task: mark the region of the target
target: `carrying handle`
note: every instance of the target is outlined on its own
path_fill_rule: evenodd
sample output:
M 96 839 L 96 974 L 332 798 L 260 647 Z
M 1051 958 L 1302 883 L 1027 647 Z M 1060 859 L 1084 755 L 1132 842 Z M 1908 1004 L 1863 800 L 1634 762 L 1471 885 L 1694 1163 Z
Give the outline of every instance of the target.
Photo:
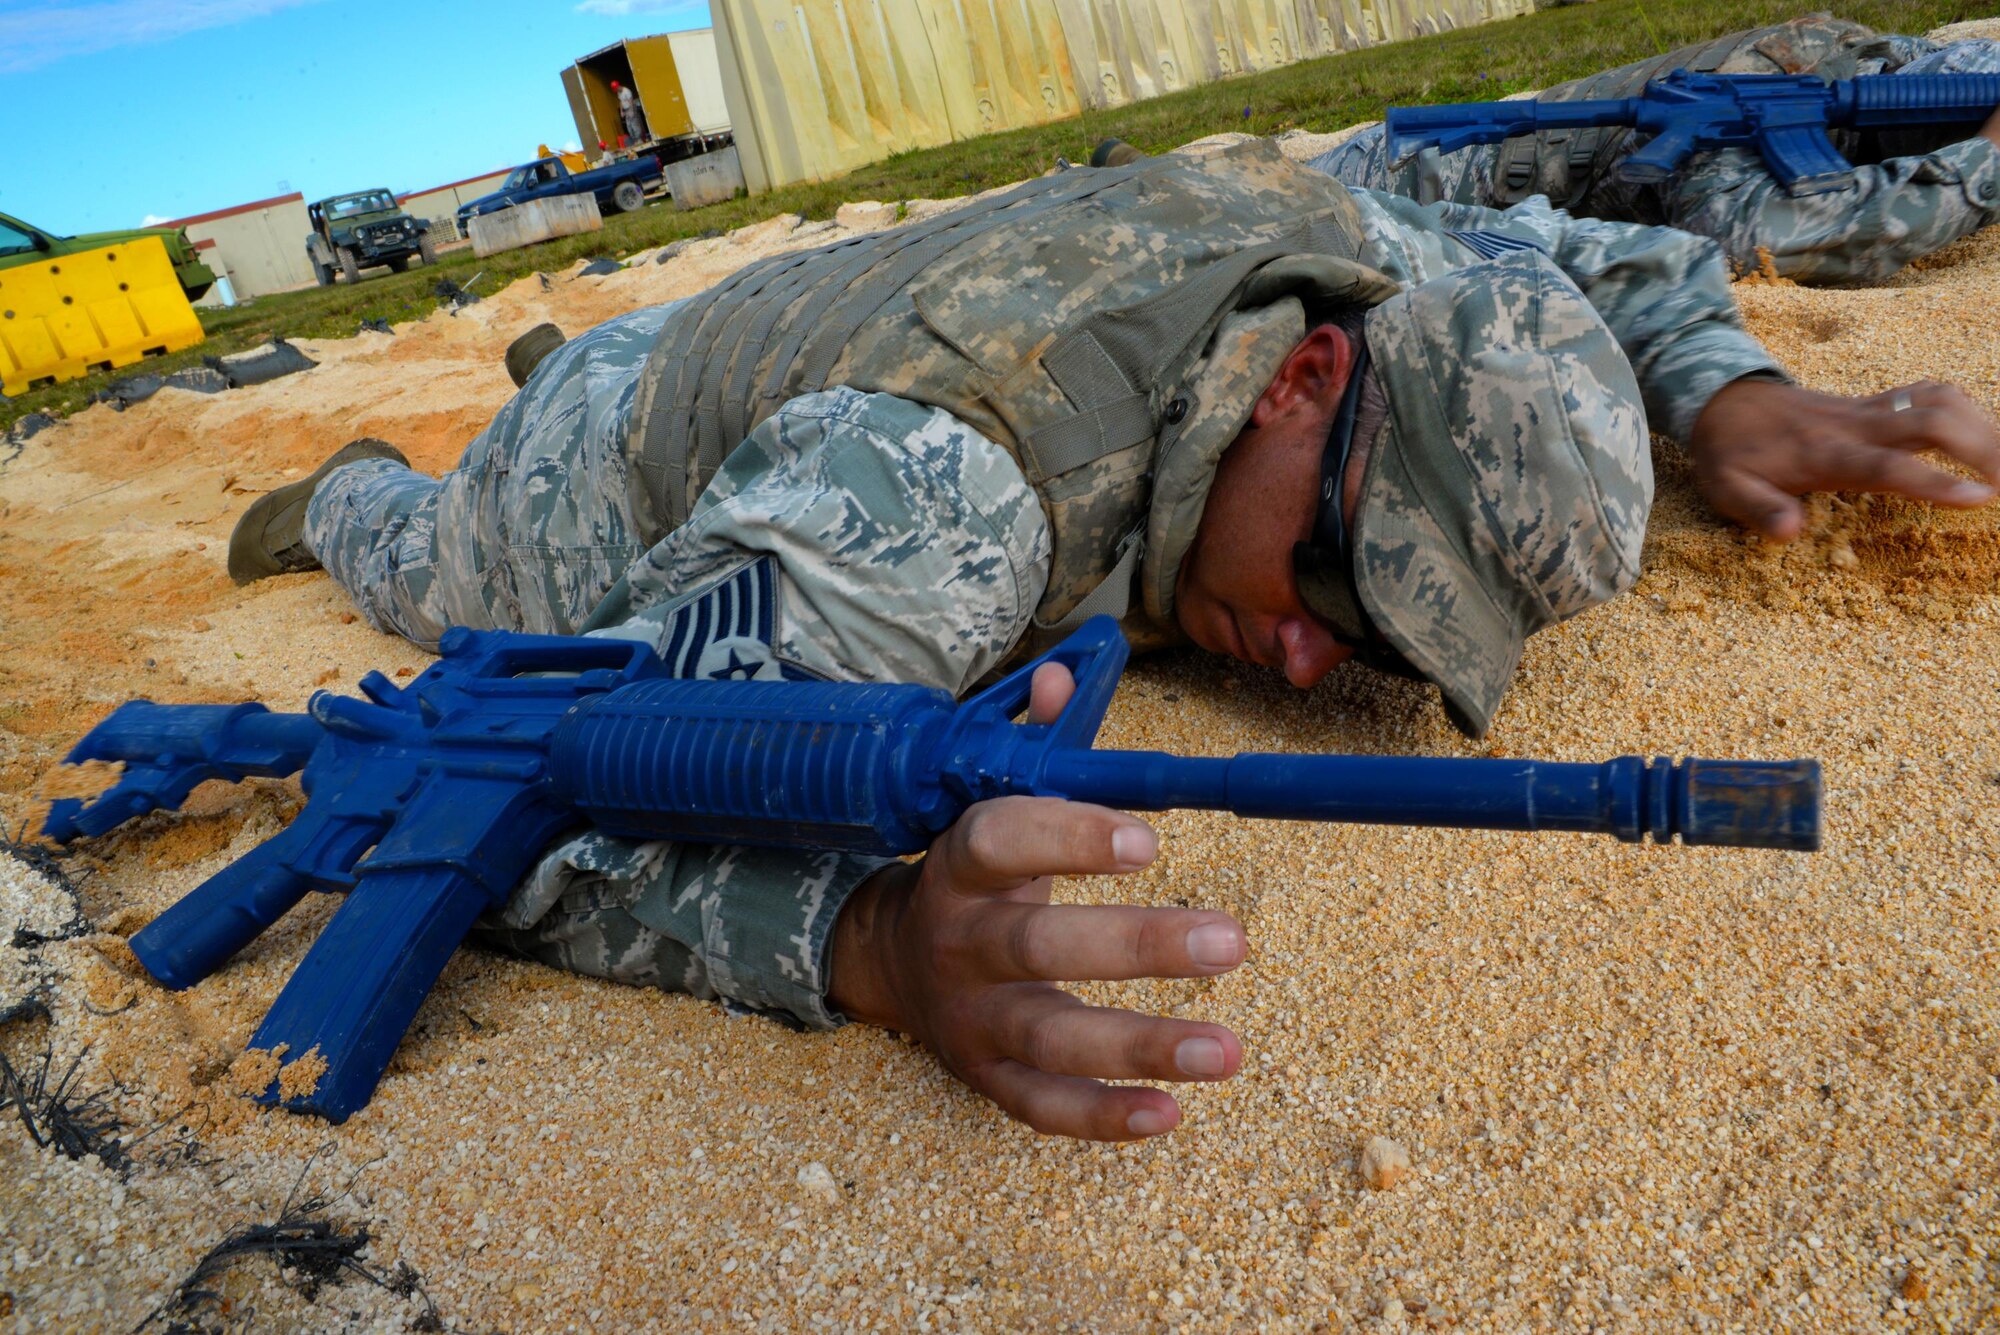
M 450 662 L 450 675 L 469 673 L 477 676 L 503 679 L 529 673 L 579 673 L 605 668 L 626 676 L 655 658 L 650 647 L 636 640 L 599 636 L 547 636 L 474 631 L 464 627 L 452 627 L 439 639 L 439 655 Z M 425 677 L 448 675 L 442 662 L 425 673 Z

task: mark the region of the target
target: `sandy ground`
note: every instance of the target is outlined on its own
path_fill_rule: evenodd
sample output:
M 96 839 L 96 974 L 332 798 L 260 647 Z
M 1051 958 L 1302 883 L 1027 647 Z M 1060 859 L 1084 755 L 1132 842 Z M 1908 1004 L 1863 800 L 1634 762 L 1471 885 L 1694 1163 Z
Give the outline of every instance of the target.
M 37 990 L 51 1013 L 0 1026 L 0 1048 L 18 1068 L 82 1055 L 78 1089 L 104 1090 L 128 1128 L 127 1165 L 62 1159 L 0 1121 L 0 1329 L 133 1330 L 220 1239 L 317 1196 L 342 1228 L 368 1228 L 367 1270 L 415 1269 L 421 1288 L 404 1296 L 357 1276 L 308 1298 L 305 1276 L 254 1256 L 210 1282 L 191 1319 L 238 1329 L 407 1329 L 500 1330 L 1655 1328 L 2000 1329 L 2000 710 L 2000 513 L 1936 514 L 1898 503 L 1821 498 L 1805 540 L 1769 551 L 1717 524 L 1663 445 L 1659 509 L 1637 591 L 1536 639 L 1486 750 L 1578 761 L 1636 752 L 1824 759 L 1829 833 L 1820 855 L 1625 846 L 1597 838 L 1282 826 L 1186 812 L 1160 818 L 1165 856 L 1132 881 L 1067 883 L 1068 897 L 1220 906 L 1247 923 L 1253 957 L 1227 979 L 1093 987 L 1091 997 L 1232 1024 L 1250 1051 L 1241 1079 L 1185 1093 L 1186 1124 L 1166 1140 L 1122 1149 L 1040 1140 L 952 1084 L 919 1049 L 874 1030 L 803 1036 L 705 1004 L 462 951 L 425 1007 L 370 1106 L 342 1127 L 258 1110 L 239 1095 L 244 1043 L 332 905 L 309 903 L 203 985 L 171 995 L 143 978 L 123 939 L 296 810 L 290 784 L 218 785 L 81 850 L 76 903 L 24 864 L 0 857 L 0 1009 Z M 222 549 L 246 501 L 364 433 L 397 441 L 420 467 L 443 471 L 508 393 L 503 347 L 539 319 L 576 331 L 621 310 L 697 291 L 758 253 L 833 239 L 838 227 L 779 219 L 607 277 L 528 279 L 455 316 L 308 347 L 317 370 L 213 398 L 169 391 L 122 414 L 94 406 L 0 462 L 0 809 L 13 829 L 71 742 L 123 698 L 300 705 L 316 686 L 420 669 L 424 655 L 367 629 L 320 574 L 231 586 Z M 1739 286 L 1748 321 L 1810 384 L 1860 393 L 1936 374 L 2000 413 L 1991 313 L 2000 302 L 2000 228 L 1870 292 Z M 1305 695 L 1267 673 L 1184 652 L 1135 665 L 1118 694 L 1102 743 L 1206 753 L 1261 750 L 1471 753 L 1424 691 L 1356 669 Z M 1359 1152 L 1376 1135 L 1397 1140 L 1412 1166 L 1390 1190 L 1364 1186 Z

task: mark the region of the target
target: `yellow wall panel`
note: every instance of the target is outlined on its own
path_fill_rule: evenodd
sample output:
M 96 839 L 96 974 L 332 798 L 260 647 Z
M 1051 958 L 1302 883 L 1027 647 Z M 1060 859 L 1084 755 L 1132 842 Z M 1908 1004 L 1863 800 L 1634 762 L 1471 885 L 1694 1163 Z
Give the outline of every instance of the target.
M 1109 108 L 1207 82 L 1385 41 L 1448 30 L 1532 11 L 1533 0 L 713 0 L 711 7 L 725 93 L 747 182 L 753 193 L 796 181 L 827 179 L 896 152 L 1067 117 L 1085 108 Z
M 94 369 L 131 365 L 146 355 L 191 347 L 204 339 L 200 323 L 181 288 L 163 242 L 155 236 L 0 269 L 0 393 L 21 394 L 37 381 L 77 379 Z
M 625 45 L 635 87 L 644 107 L 654 139 L 687 134 L 694 128 L 688 112 L 677 63 L 668 37 L 664 34 L 626 40 Z

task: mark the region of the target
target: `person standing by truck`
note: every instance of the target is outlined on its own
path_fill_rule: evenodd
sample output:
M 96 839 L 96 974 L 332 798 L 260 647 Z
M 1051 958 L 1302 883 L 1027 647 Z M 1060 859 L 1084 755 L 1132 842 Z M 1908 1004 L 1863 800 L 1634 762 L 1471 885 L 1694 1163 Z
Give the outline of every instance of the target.
M 614 79 L 609 85 L 618 98 L 619 114 L 627 135 L 627 143 L 635 146 L 646 141 L 644 115 L 634 91 Z

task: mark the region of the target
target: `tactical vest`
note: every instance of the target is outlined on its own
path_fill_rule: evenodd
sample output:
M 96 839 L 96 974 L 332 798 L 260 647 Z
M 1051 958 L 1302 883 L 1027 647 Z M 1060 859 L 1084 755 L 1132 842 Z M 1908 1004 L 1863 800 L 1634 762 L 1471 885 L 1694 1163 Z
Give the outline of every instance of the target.
M 1311 304 L 1376 304 L 1395 292 L 1396 284 L 1356 261 L 1363 239 L 1357 206 L 1339 182 L 1289 162 L 1266 142 L 1254 140 L 1206 157 L 1167 155 L 1119 168 L 1071 170 L 1035 180 L 932 219 L 756 262 L 691 302 L 665 327 L 639 382 L 632 452 L 663 530 L 681 524 L 728 451 L 789 399 L 834 385 L 892 394 L 949 412 L 1011 453 L 1038 494 L 1051 529 L 1051 576 L 1024 652 L 1100 611 L 1120 616 L 1143 643 L 1173 638 L 1174 628 L 1129 612 L 1153 505 L 1187 523 L 1189 491 L 1196 488 L 1194 519 L 1211 474 L 1175 461 L 1177 439 L 1188 424 L 1208 420 L 1195 388 L 1205 353 L 1227 316 L 1297 297 Z M 1237 320 L 1231 327 L 1281 328 L 1277 322 Z M 1175 494 L 1153 485 L 1164 464 Z M 1304 331 L 1295 317 L 1284 350 Z
M 1702 73 L 1746 74 L 1813 73 L 1828 79 L 1853 78 L 1862 46 L 1877 40 L 1871 28 L 1820 14 L 1719 38 L 1548 89 L 1537 96 L 1540 101 L 1619 99 L 1638 95 L 1650 82 L 1680 68 Z M 1545 194 L 1558 207 L 1593 214 L 1584 197 L 1601 182 L 1611 181 L 1618 162 L 1640 146 L 1634 128 L 1613 126 L 1554 131 L 1505 140 L 1495 160 L 1490 197 L 1494 207 L 1509 207 L 1537 194 Z

